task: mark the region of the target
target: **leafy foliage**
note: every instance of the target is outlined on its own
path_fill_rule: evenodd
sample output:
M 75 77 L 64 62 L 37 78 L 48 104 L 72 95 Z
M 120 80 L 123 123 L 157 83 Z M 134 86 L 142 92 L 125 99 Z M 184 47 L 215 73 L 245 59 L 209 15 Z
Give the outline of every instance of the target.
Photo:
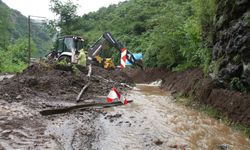
M 143 60 L 145 65 L 153 67 L 162 67 L 171 68 L 175 70 L 182 70 L 191 67 L 203 67 L 205 72 L 207 72 L 211 56 L 211 53 L 207 46 L 206 40 L 203 39 L 203 30 L 204 30 L 211 26 L 213 6 L 213 0 L 154 0 L 131 0 L 112 5 L 106 8 L 102 8 L 97 11 L 82 16 L 76 20 L 71 29 L 71 33 L 85 38 L 89 47 L 92 42 L 93 44 L 104 31 L 109 31 L 132 52 L 139 53 L 143 53 Z M 115 60 L 119 60 L 119 54 L 114 51 L 113 56 Z M 63 9 L 64 6 L 60 8 Z
M 26 66 L 27 59 L 28 53 L 27 47 L 28 45 L 27 41 L 28 33 L 28 19 L 19 12 L 10 8 L 0 0 L 0 58 L 0 72 L 14 72 L 18 71 Z M 49 35 L 49 32 L 52 33 L 51 31 L 47 31 L 44 27 L 44 25 L 32 19 L 31 27 L 32 47 L 32 57 L 40 57 L 45 55 L 52 45 L 51 38 L 54 35 Z
M 56 0 L 51 0 L 50 10 L 57 15 L 59 15 L 59 20 L 57 24 L 61 29 L 62 34 L 71 34 L 71 31 L 74 29 L 72 28 L 75 22 L 77 17 L 76 13 L 77 9 L 77 5 L 76 5 L 70 1 L 68 1 L 64 3 L 62 1 Z
M 0 35 L 1 33 L 0 40 L 0 47 L 6 48 L 6 47 L 8 43 L 9 38 L 10 34 L 9 36 L 9 31 L 11 28 L 10 15 L 9 17 L 10 11 L 10 10 L 5 4 L 0 1 Z
M 11 45 L 8 46 L 7 51 L 0 49 L 0 72 L 15 72 L 23 69 L 27 66 L 26 63 L 28 60 L 28 39 L 18 39 L 15 44 Z M 31 50 L 33 51 L 35 50 L 35 46 L 34 42 L 31 42 Z
M 237 90 L 241 92 L 246 92 L 247 91 L 246 87 L 242 84 L 239 78 L 233 78 L 230 83 L 230 89 L 233 90 Z

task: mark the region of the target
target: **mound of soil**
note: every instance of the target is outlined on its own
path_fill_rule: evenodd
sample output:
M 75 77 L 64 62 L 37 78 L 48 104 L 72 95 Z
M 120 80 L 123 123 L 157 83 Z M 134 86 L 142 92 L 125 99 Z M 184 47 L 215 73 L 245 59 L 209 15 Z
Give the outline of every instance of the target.
M 26 70 L 10 79 L 7 79 L 1 82 L 0 83 L 0 99 L 11 101 L 11 102 L 29 98 L 40 97 L 45 98 L 49 100 L 62 100 L 75 101 L 76 98 L 81 89 L 88 81 L 87 73 L 87 69 L 81 67 L 81 71 L 71 67 L 66 67 L 50 64 L 39 62 L 41 63 L 36 63 L 28 67 Z M 93 67 L 93 74 L 91 78 L 91 83 L 89 87 L 85 93 L 82 97 L 82 100 L 86 99 L 90 99 L 99 96 L 103 96 L 107 95 L 112 87 L 118 88 L 118 91 L 124 91 L 124 87 L 120 83 L 124 82 L 128 84 L 133 84 L 132 80 L 124 73 L 119 71 L 109 71 L 99 67 Z
M 163 80 L 162 88 L 168 91 L 173 91 L 173 93 L 180 93 L 181 95 L 189 97 L 190 96 L 202 103 L 212 106 L 218 110 L 224 115 L 230 118 L 235 122 L 239 122 L 248 126 L 250 126 L 250 95 L 235 91 L 230 90 L 225 87 L 220 83 L 209 78 L 204 77 L 204 75 L 201 69 L 189 69 L 182 72 L 174 72 L 159 68 L 146 68 L 145 70 L 135 69 L 130 69 L 126 70 L 127 75 L 132 78 L 134 82 L 139 83 L 149 83 L 158 80 Z
M 144 70 L 138 69 L 129 69 L 125 70 L 127 75 L 131 78 L 132 78 L 135 83 L 149 83 L 153 82 L 157 80 L 160 80 L 168 74 L 168 71 L 166 69 L 158 68 L 145 68 Z
M 212 106 L 218 110 L 223 114 L 231 119 L 236 122 L 239 122 L 248 126 L 250 126 L 250 95 L 243 93 L 235 91 L 227 90 L 217 82 L 209 78 L 205 78 L 202 71 L 199 69 L 191 69 L 181 72 L 169 72 L 163 79 L 162 88 L 166 90 L 170 90 L 178 92 L 185 96 L 191 96 L 200 102 L 208 105 Z

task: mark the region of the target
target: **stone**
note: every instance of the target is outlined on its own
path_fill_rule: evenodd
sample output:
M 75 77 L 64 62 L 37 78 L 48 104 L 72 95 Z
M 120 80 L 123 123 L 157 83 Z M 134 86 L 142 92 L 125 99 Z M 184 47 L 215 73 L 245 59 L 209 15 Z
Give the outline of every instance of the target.
M 157 145 L 162 145 L 164 143 L 162 141 L 158 139 L 159 140 L 157 140 L 153 142 Z
M 243 81 L 245 86 L 250 89 L 250 70 L 250 53 L 250 8 L 250 0 L 227 0 L 225 1 L 216 1 L 216 10 L 214 22 L 214 26 L 213 47 L 213 53 L 211 66 L 219 66 L 212 69 L 210 74 L 214 75 L 212 79 L 217 79 L 221 81 L 225 84 L 225 88 L 229 86 L 230 82 L 233 78 L 238 78 Z
M 19 95 L 15 98 L 18 100 L 22 99 L 22 97 L 23 96 Z

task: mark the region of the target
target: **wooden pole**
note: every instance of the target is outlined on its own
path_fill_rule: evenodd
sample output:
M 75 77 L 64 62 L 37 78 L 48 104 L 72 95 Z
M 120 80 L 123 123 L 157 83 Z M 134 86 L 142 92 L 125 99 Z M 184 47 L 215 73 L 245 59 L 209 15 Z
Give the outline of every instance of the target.
M 28 16 L 28 52 L 29 50 L 28 55 L 28 64 L 30 64 L 31 54 L 31 16 Z

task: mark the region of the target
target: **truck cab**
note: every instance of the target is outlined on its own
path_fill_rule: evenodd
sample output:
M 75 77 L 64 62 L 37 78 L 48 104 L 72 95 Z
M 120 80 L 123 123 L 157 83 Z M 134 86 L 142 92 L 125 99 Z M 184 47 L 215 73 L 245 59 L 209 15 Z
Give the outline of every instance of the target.
M 50 59 L 55 59 L 60 60 L 58 61 L 64 60 L 67 62 L 77 63 L 76 62 L 76 56 L 79 52 L 79 50 L 84 48 L 84 42 L 83 38 L 77 36 L 68 35 L 60 37 L 59 37 L 56 42 L 54 46 L 54 50 L 46 56 Z

